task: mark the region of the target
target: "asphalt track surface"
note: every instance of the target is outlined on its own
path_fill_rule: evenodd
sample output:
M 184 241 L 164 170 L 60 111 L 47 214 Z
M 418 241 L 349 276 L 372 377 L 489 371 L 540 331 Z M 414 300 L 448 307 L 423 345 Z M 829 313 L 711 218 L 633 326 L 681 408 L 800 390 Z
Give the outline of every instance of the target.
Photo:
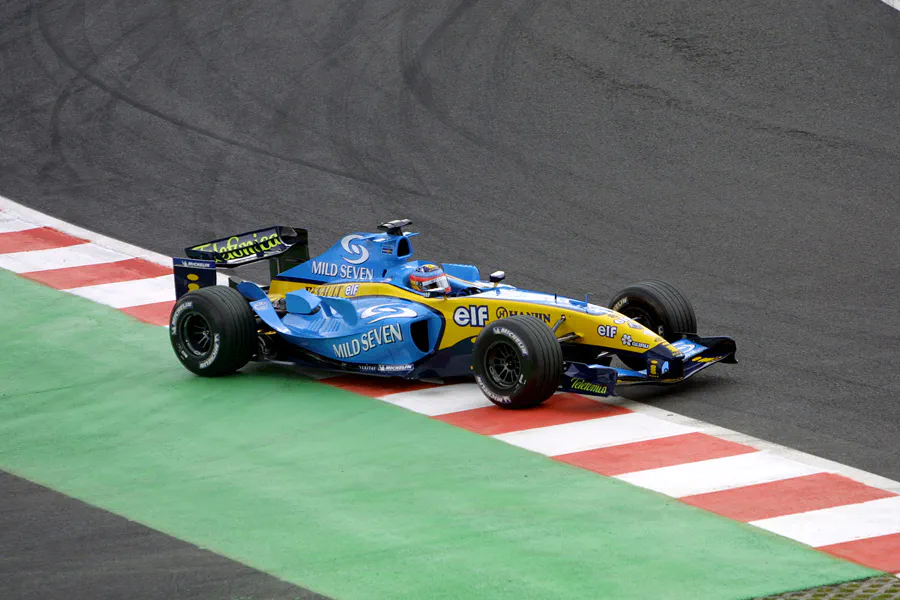
M 177 254 L 187 244 L 274 223 L 309 227 L 315 252 L 349 231 L 370 230 L 382 219 L 409 217 L 424 234 L 417 241 L 417 257 L 506 269 L 510 284 L 605 300 L 624 285 L 643 278 L 662 277 L 685 289 L 695 304 L 702 332 L 731 334 L 738 340 L 740 365 L 714 369 L 681 389 L 640 393 L 659 406 L 899 480 L 900 388 L 896 367 L 900 340 L 900 237 L 900 13 L 876 0 L 731 3 L 725 12 L 719 2 L 432 1 L 212 1 L 195 4 L 155 0 L 7 1 L 0 7 L 0 193 L 57 217 L 160 252 Z
M 424 235 L 416 239 L 417 257 L 505 269 L 514 285 L 603 300 L 639 278 L 662 277 L 684 289 L 694 302 L 702 332 L 734 335 L 742 363 L 709 370 L 687 386 L 633 394 L 652 404 L 899 480 L 900 386 L 897 376 L 900 192 L 900 14 L 877 0 L 761 2 L 723 5 L 717 2 L 428 1 L 166 2 L 159 0 L 5 1 L 0 14 L 0 194 L 84 227 L 163 253 L 175 254 L 191 243 L 274 223 L 308 227 L 317 252 L 348 231 L 369 230 L 382 219 L 409 217 Z
M 210 599 L 325 600 L 319 596 L 238 563 L 128 520 L 9 474 L 0 472 L 0 567 L 0 594 L 3 598 L 19 600 L 113 600 L 126 598 L 136 600 L 203 600 Z

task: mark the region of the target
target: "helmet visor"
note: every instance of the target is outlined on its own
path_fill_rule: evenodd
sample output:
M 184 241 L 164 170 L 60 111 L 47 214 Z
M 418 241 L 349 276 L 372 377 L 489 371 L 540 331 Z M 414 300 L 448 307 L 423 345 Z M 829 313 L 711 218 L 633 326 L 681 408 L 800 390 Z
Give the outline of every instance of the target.
M 450 287 L 447 277 L 443 274 L 430 277 L 418 277 L 416 278 L 419 289 L 425 292 L 447 291 Z

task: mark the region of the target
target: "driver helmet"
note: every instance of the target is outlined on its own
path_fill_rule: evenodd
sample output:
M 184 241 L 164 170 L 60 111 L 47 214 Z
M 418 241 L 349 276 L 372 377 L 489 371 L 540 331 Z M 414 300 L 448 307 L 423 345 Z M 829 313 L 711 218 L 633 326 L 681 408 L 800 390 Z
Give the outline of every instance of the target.
M 410 276 L 410 286 L 415 290 L 426 293 L 448 294 L 451 290 L 448 280 L 443 270 L 438 265 L 432 264 L 424 264 L 415 269 Z

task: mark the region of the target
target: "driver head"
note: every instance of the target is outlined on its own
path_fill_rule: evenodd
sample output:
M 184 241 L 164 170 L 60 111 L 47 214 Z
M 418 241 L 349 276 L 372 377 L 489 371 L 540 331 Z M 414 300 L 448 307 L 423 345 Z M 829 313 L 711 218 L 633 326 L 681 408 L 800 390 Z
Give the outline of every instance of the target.
M 437 265 L 428 263 L 420 266 L 410 275 L 410 285 L 413 289 L 426 294 L 438 294 L 443 295 L 448 294 L 451 290 L 448 280 L 443 270 Z

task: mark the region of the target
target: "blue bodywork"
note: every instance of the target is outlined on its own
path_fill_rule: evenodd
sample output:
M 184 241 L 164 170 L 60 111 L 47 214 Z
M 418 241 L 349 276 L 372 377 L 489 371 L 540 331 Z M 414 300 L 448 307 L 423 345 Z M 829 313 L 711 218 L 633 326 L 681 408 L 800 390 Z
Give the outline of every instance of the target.
M 280 316 L 263 290 L 254 283 L 242 282 L 236 288 L 251 301 L 251 307 L 264 322 L 291 344 L 315 356 L 335 361 L 330 365 L 342 369 L 393 375 L 409 375 L 418 362 L 430 355 L 439 342 L 444 323 L 441 316 L 425 305 L 398 298 L 367 296 L 352 299 L 318 296 L 301 289 L 285 294 L 285 314 Z M 279 274 L 279 279 L 314 284 L 339 284 L 343 282 L 381 282 L 394 284 L 407 281 L 409 275 L 422 261 L 409 261 L 412 251 L 408 238 L 414 235 L 390 236 L 385 234 L 355 233 L 346 236 L 319 256 Z M 449 275 L 479 278 L 477 268 L 466 265 L 443 265 Z M 426 336 L 413 335 L 413 327 L 420 327 Z M 316 367 L 330 366 L 314 361 Z
M 391 301 L 381 297 L 363 297 L 351 302 L 343 298 L 318 297 L 304 290 L 291 291 L 286 297 L 287 313 L 281 318 L 261 287 L 249 282 L 241 282 L 237 289 L 249 299 L 256 298 L 249 305 L 265 323 L 293 345 L 316 355 L 343 362 L 364 365 L 394 365 L 393 369 L 372 369 L 392 372 L 411 371 L 414 363 L 426 357 L 438 342 L 442 324 L 440 317 L 426 306 L 404 301 Z M 413 339 L 413 323 L 432 321 L 433 327 L 422 328 L 430 334 L 419 348 Z
M 315 283 L 330 283 L 342 281 L 402 281 L 419 265 L 419 261 L 408 261 L 413 253 L 409 238 L 415 235 L 410 233 L 400 236 L 366 233 L 355 233 L 343 237 L 340 241 L 323 253 L 310 260 L 280 274 L 278 278 Z

